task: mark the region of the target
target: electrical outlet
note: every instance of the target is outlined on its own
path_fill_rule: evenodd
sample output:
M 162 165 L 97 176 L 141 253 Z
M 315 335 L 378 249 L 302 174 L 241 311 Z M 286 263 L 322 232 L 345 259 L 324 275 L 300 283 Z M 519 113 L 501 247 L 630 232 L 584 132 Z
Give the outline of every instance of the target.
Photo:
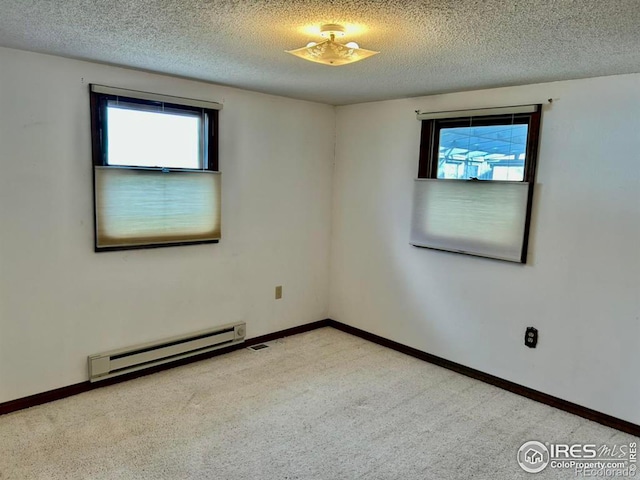
M 525 337 L 525 345 L 530 348 L 536 348 L 536 347 L 538 340 L 538 331 L 536 328 L 532 327 L 528 327 L 526 330 Z
M 282 297 L 282 286 L 276 286 L 275 289 L 275 299 L 281 299 Z

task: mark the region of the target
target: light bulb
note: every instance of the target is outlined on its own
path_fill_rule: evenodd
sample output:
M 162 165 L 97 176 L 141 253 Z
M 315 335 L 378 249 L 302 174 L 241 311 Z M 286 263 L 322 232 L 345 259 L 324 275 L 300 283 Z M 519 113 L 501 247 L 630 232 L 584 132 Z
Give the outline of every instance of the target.
M 359 45 L 355 42 L 349 42 L 344 45 L 352 49 L 359 49 Z
M 309 42 L 306 46 L 306 48 L 310 48 L 313 47 L 317 45 L 317 43 L 312 41 L 313 42 Z

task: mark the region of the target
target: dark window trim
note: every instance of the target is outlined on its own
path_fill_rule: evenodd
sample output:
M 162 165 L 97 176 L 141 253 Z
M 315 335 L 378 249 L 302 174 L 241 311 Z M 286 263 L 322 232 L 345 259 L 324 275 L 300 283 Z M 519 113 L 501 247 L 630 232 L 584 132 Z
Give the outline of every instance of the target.
M 186 242 L 173 242 L 159 243 L 135 245 L 121 246 L 106 246 L 99 247 L 94 244 L 94 252 L 98 253 L 101 252 L 117 251 L 150 249 L 179 246 L 186 246 L 210 244 L 216 244 L 220 242 L 219 238 L 209 240 L 201 240 Z
M 186 105 L 138 99 L 130 97 L 124 97 L 94 92 L 90 90 L 91 127 L 92 143 L 92 160 L 94 166 L 107 166 L 107 153 L 108 131 L 103 128 L 108 100 L 120 99 L 127 103 L 135 105 L 164 106 L 176 111 L 191 112 L 201 115 L 204 123 L 203 153 L 205 154 L 203 160 L 203 170 L 219 172 L 219 153 L 218 122 L 219 114 L 218 110 L 202 108 Z M 164 170 L 158 166 L 157 170 Z M 198 171 L 202 169 L 191 169 Z
M 418 171 L 418 178 L 428 178 L 437 179 L 439 146 L 439 136 L 441 128 L 469 127 L 471 117 L 473 126 L 485 126 L 519 124 L 528 124 L 528 133 L 523 182 L 533 183 L 535 179 L 541 111 L 542 105 L 538 105 L 537 112 L 522 114 L 508 114 L 488 116 L 468 117 L 422 120 L 420 149 Z M 485 181 L 500 181 L 498 180 L 481 180 Z

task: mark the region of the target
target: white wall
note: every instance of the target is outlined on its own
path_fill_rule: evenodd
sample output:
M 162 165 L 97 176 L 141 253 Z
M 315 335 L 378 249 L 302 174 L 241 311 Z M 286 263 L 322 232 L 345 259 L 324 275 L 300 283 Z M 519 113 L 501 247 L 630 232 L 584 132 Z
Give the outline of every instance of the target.
M 330 283 L 330 317 L 407 345 L 635 423 L 640 423 L 640 159 L 638 144 L 640 128 L 640 75 L 627 75 L 346 106 L 337 109 L 337 142 L 332 223 L 332 261 Z M 417 173 L 420 128 L 414 110 L 435 111 L 544 102 L 550 96 L 555 102 L 544 109 L 529 262 L 526 266 L 412 247 L 408 244 L 413 180 Z M 534 351 L 523 345 L 525 328 L 531 324 L 540 330 L 539 346 Z
M 332 107 L 107 66 L 0 48 L 0 402 L 87 380 L 86 356 L 93 353 L 245 319 L 251 337 L 326 318 L 328 301 L 329 238 L 335 114 Z M 88 83 L 93 83 L 222 102 L 225 106 L 220 115 L 220 166 L 223 176 L 223 238 L 220 244 L 94 254 Z M 284 299 L 274 301 L 274 286 L 284 285 Z
M 87 380 L 86 356 L 92 353 L 244 319 L 251 337 L 329 317 L 463 364 L 636 423 L 640 423 L 640 249 L 640 156 L 636 145 L 640 126 L 640 74 L 356 105 L 337 108 L 265 95 L 119 68 L 0 48 L 0 402 Z M 223 180 L 223 239 L 220 244 L 95 254 L 93 249 L 88 86 L 91 82 L 223 102 L 220 151 Z M 551 97 L 556 101 L 544 111 L 529 264 L 525 266 L 422 249 L 408 246 L 412 185 L 417 169 L 420 125 L 413 110 L 442 110 L 539 102 Z M 537 350 L 523 346 L 524 328 L 535 325 L 542 335 Z M 274 285 L 284 284 L 284 300 L 273 300 Z M 334 132 L 338 132 L 334 171 Z

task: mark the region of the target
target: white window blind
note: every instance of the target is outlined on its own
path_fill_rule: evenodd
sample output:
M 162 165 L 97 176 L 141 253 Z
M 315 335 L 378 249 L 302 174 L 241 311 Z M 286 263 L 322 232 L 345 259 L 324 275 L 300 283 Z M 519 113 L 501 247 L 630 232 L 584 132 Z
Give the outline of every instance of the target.
M 195 243 L 221 239 L 221 176 L 219 172 L 203 171 L 164 172 L 155 170 L 95 166 L 96 248 L 143 246 L 168 243 Z
M 416 179 L 414 186 L 414 199 L 410 241 L 412 245 L 524 263 L 526 259 L 526 231 L 529 198 L 531 185 L 525 182 L 503 182 L 469 181 L 434 179 Z

